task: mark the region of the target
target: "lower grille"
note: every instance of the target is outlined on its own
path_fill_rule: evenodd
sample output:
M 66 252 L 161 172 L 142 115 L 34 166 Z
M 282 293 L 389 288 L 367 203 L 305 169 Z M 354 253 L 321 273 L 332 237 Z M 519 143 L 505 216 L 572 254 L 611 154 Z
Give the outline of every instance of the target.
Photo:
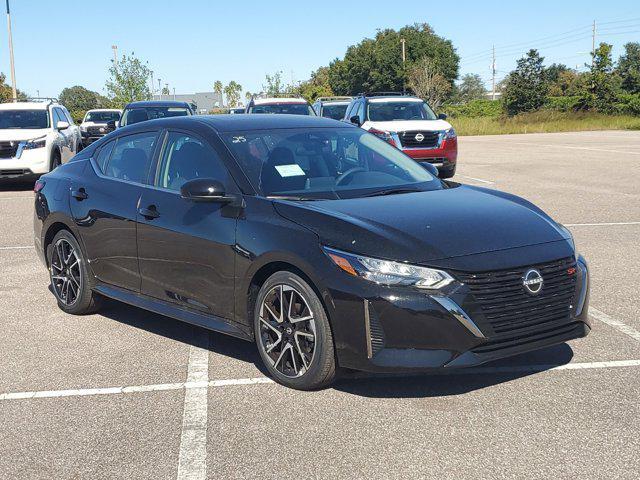
M 538 342 L 544 342 L 556 338 L 559 340 L 568 336 L 572 337 L 579 336 L 579 332 L 584 330 L 584 326 L 577 322 L 559 325 L 539 331 L 525 335 L 522 335 L 490 341 L 473 349 L 473 352 L 479 354 L 489 354 L 496 351 L 519 347 Z
M 403 147 L 416 148 L 433 148 L 437 146 L 439 141 L 439 132 L 429 131 L 405 131 L 398 134 L 401 143 Z
M 13 142 L 5 141 L 0 143 L 0 158 L 11 158 L 15 157 L 19 142 L 15 141 Z
M 385 342 L 385 336 L 384 331 L 379 321 L 378 316 L 375 310 L 368 301 L 365 300 L 365 317 L 367 333 L 368 338 L 367 339 L 369 352 L 369 356 L 372 357 L 382 349 L 384 348 Z
M 571 257 L 552 262 L 514 269 L 477 273 L 455 273 L 457 277 L 470 288 L 472 294 L 480 306 L 485 318 L 493 330 L 492 338 L 505 338 L 515 333 L 526 333 L 569 322 L 572 301 L 576 286 L 576 261 Z M 532 295 L 526 292 L 523 286 L 523 277 L 530 268 L 538 269 L 543 279 L 542 289 L 538 294 Z
M 17 176 L 30 174 L 33 173 L 29 170 L 21 169 L 12 169 L 10 170 L 0 170 L 0 177 L 5 176 Z

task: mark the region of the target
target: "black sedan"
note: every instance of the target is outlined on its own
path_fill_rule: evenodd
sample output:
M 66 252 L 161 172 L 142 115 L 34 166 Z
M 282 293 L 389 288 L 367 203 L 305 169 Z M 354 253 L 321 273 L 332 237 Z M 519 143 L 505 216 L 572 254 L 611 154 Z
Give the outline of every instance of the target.
M 511 194 L 439 180 L 432 166 L 423 167 L 388 144 L 362 129 L 329 119 L 298 116 L 201 116 L 158 119 L 118 129 L 84 150 L 68 163 L 41 178 L 35 187 L 35 244 L 50 273 L 51 286 L 61 309 L 74 315 L 98 311 L 104 296 L 256 343 L 263 362 L 276 380 L 293 388 L 308 389 L 330 385 L 339 367 L 371 371 L 409 371 L 465 367 L 585 336 L 588 332 L 588 270 L 584 259 L 577 255 L 570 232 L 532 204 Z

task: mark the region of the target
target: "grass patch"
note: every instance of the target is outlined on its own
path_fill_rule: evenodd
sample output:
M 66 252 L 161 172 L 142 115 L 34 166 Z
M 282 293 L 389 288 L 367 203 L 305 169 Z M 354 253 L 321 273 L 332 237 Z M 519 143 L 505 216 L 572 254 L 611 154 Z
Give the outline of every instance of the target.
M 531 113 L 517 115 L 513 117 L 505 117 L 451 118 L 450 121 L 459 135 L 485 135 L 562 132 L 596 130 L 640 130 L 640 117 L 621 115 L 606 115 L 594 113 L 557 112 L 551 111 L 540 111 Z

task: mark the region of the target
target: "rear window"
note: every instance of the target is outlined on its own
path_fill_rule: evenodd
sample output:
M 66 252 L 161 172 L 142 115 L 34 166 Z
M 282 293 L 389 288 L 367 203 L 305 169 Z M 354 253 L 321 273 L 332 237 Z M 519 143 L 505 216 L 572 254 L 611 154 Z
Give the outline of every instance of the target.
M 306 115 L 316 115 L 312 108 L 312 107 L 307 104 L 301 103 L 280 103 L 274 104 L 255 105 L 250 109 L 250 113 L 259 114 L 283 114 Z
M 190 114 L 190 111 L 185 107 L 145 107 L 143 108 L 134 108 L 125 110 L 122 117 L 121 126 L 129 125 L 159 118 L 164 118 L 182 116 L 186 116 Z
M 341 120 L 344 118 L 348 105 L 349 104 L 337 105 L 328 104 L 323 106 L 322 113 L 323 117 L 329 118 L 337 120 Z

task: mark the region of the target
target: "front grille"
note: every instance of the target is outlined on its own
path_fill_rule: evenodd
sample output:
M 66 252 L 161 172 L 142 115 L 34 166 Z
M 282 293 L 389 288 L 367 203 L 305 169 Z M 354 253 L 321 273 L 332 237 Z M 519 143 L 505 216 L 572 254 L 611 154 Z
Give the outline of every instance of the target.
M 94 126 L 90 126 L 88 127 L 87 128 L 87 133 L 92 136 L 102 136 L 106 135 L 106 131 L 106 127 Z M 100 131 L 101 128 L 105 130 L 105 131 L 101 132 Z
M 0 169 L 0 176 L 10 177 L 15 176 L 19 176 L 24 175 L 31 174 L 31 170 L 21 169 L 13 169 L 9 170 L 5 169 L 5 170 Z
M 416 148 L 433 148 L 438 145 L 439 137 L 439 133 L 432 131 L 405 131 L 398 134 L 401 143 L 403 147 Z
M 8 141 L 0 142 L 0 158 L 11 158 L 15 157 L 19 142 L 15 141 L 12 142 Z
M 485 318 L 493 330 L 491 337 L 499 338 L 509 336 L 515 333 L 525 333 L 569 322 L 571 305 L 576 286 L 576 261 L 572 258 L 566 258 L 557 261 L 514 269 L 476 273 L 456 273 L 457 277 L 469 287 L 474 297 L 480 306 Z M 542 290 L 536 296 L 526 292 L 523 286 L 523 277 L 530 268 L 535 268 L 540 272 L 543 279 Z

